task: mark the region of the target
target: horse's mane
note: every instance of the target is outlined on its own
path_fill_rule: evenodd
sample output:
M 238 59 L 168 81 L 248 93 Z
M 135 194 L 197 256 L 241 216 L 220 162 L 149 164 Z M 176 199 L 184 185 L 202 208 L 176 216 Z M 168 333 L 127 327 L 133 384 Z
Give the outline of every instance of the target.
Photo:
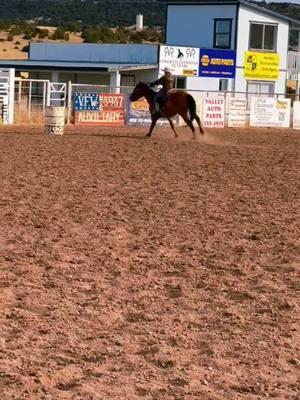
M 141 81 L 139 81 L 137 85 L 137 86 L 141 86 L 145 88 L 148 92 L 153 94 L 154 96 L 156 93 L 156 91 L 155 91 L 150 87 L 148 83 Z

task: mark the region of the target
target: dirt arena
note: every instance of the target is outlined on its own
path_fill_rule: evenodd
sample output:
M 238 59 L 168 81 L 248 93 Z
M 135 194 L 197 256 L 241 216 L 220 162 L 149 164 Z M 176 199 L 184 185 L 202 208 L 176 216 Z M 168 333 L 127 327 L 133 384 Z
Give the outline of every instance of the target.
M 144 139 L 144 128 L 67 128 L 64 136 L 46 136 L 42 127 L 0 127 L 0 400 L 61 400 L 230 400 L 299 399 L 300 343 L 299 316 L 300 228 L 300 132 L 289 130 L 208 130 L 204 140 L 192 141 L 188 129 L 180 128 L 178 141 L 174 139 L 169 128 L 156 129 L 152 139 Z

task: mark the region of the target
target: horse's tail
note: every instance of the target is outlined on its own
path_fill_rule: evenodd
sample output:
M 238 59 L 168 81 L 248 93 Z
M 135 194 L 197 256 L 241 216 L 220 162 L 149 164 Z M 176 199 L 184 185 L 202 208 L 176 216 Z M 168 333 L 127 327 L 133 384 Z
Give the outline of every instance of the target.
M 191 122 L 195 119 L 196 113 L 196 103 L 192 95 L 188 94 L 187 97 L 188 106 L 188 110 L 190 114 L 190 118 Z

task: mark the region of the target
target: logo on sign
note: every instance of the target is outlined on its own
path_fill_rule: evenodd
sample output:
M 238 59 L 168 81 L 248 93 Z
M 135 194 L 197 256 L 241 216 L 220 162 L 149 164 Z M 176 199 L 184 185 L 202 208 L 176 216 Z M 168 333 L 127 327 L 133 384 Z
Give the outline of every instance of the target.
M 100 94 L 98 93 L 75 93 L 74 96 L 74 107 L 75 111 L 99 111 L 100 109 Z
M 202 66 L 206 66 L 205 67 L 209 65 L 210 61 L 209 56 L 207 55 L 203 55 L 201 58 L 201 62 Z
M 260 53 L 256 52 L 246 51 L 244 58 L 244 76 L 246 79 L 271 80 L 277 80 L 279 76 L 279 68 L 280 58 L 279 53 Z

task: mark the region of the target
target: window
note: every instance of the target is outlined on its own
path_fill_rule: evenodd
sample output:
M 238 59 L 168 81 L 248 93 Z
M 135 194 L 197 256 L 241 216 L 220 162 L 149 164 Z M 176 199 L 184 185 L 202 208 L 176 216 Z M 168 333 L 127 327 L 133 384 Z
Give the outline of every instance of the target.
M 179 89 L 185 89 L 186 87 L 186 79 L 185 77 L 181 77 L 177 76 L 179 77 L 175 77 L 175 87 Z
M 275 84 L 274 82 L 266 82 L 252 81 L 248 81 L 247 84 L 248 102 L 249 105 L 252 97 L 258 97 L 256 96 L 263 97 L 268 97 L 273 95 L 274 94 Z
M 135 76 L 133 75 L 128 75 L 122 74 L 121 77 L 121 86 L 135 86 Z
M 220 79 L 219 82 L 219 91 L 224 91 L 222 92 L 228 91 L 228 79 Z
M 252 81 L 248 81 L 248 85 L 247 92 L 253 94 L 266 95 L 266 96 L 274 94 L 274 82 L 266 82 Z
M 256 23 L 250 23 L 250 30 L 249 49 L 258 49 L 270 51 L 276 51 L 277 41 L 277 25 L 266 24 Z
M 214 22 L 214 42 L 213 47 L 216 48 L 220 48 L 227 49 L 231 48 L 231 41 L 232 23 L 232 19 L 215 19 Z

